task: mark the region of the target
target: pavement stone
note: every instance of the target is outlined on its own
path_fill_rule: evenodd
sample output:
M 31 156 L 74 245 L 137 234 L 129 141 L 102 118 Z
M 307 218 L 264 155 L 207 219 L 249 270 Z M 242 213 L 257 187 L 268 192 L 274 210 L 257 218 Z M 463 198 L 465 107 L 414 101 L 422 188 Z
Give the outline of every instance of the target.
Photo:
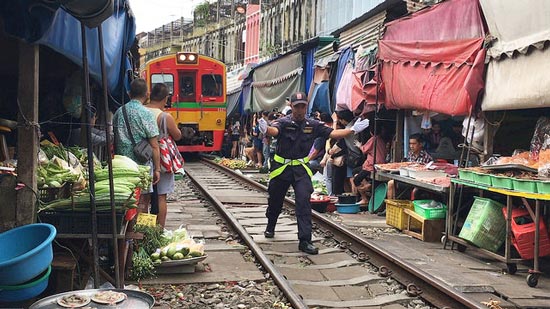
M 255 197 L 247 197 L 244 200 L 245 196 L 217 196 L 218 200 L 223 203 L 234 203 L 232 204 L 241 203 L 246 203 L 244 202 L 245 200 L 247 204 L 252 203 L 261 204 L 266 202 L 267 198 L 268 197 L 259 197 L 261 196 Z
M 217 240 L 208 240 L 205 245 L 205 252 L 216 251 L 237 251 L 242 252 L 246 250 L 248 249 L 244 246 L 238 243 L 229 243 L 225 241 Z
M 389 305 L 382 306 L 379 308 L 384 309 L 404 309 L 409 308 L 400 304 L 391 304 Z M 359 309 L 369 309 L 373 307 L 359 307 L 361 308 L 356 308 Z
M 267 218 L 263 217 L 264 218 L 254 218 L 250 219 L 240 220 L 240 224 L 243 226 L 255 226 L 259 225 L 264 226 L 267 224 Z M 290 218 L 279 218 L 277 224 L 278 225 L 295 225 L 297 224 L 295 220 L 291 220 Z
M 341 300 L 354 300 L 369 299 L 371 298 L 366 288 L 362 286 L 340 286 L 338 287 L 334 287 L 332 288 Z
M 298 269 L 283 269 L 285 268 L 281 269 L 281 273 L 289 280 L 295 280 L 316 281 L 320 281 L 325 280 L 325 278 L 320 271 L 316 270 Z
M 355 265 L 355 266 L 344 267 L 333 269 L 329 269 L 321 270 L 321 273 L 329 280 L 340 280 L 367 275 L 372 274 L 364 267 Z
M 266 208 L 267 210 L 267 205 L 251 205 L 251 207 L 234 206 L 228 205 L 227 208 L 231 210 L 231 212 L 236 214 L 245 213 L 252 213 L 259 212 L 265 214 Z
M 329 287 L 320 287 L 304 285 L 296 284 L 298 285 L 292 285 L 293 289 L 295 290 L 297 294 L 301 295 L 305 299 L 311 299 L 313 296 L 316 299 L 326 301 L 339 301 L 340 299 L 333 289 Z M 323 289 L 323 293 L 318 295 L 319 289 Z
M 188 224 L 187 223 L 186 228 L 189 231 L 195 230 L 206 231 L 218 231 L 220 230 L 220 226 L 214 224 L 210 225 L 205 225 L 207 224 L 202 225 L 198 225 Z
M 386 286 L 381 284 L 375 284 L 369 284 L 367 288 L 370 294 L 374 297 L 381 295 L 384 295 L 389 294 L 389 293 Z
M 289 256 L 272 256 L 274 255 L 270 256 L 270 260 L 271 260 L 273 264 L 277 265 L 284 264 L 297 264 L 301 262 L 300 257 L 296 256 L 292 256 L 288 257 Z
M 322 264 L 329 264 L 350 260 L 356 261 L 348 254 L 344 252 L 340 252 L 338 253 L 334 253 L 318 255 L 313 255 L 308 258 L 315 264 L 321 265 Z
M 295 225 L 277 225 L 275 229 L 276 234 L 282 232 L 286 232 L 297 231 L 297 226 Z M 250 226 L 245 228 L 249 234 L 262 234 L 265 230 L 265 226 Z

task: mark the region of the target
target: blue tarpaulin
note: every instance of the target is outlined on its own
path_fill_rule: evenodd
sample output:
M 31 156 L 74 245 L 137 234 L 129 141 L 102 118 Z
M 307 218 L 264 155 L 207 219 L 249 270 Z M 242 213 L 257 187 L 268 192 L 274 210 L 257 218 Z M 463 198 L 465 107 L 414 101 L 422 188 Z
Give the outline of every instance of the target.
M 332 114 L 330 106 L 329 91 L 328 86 L 328 81 L 324 81 L 319 84 L 316 84 L 312 94 L 311 102 L 308 107 L 308 114 L 310 114 L 316 110 L 322 113 Z
M 5 0 L 0 3 L 0 13 L 4 21 L 4 32 L 30 43 L 35 43 L 46 46 L 63 55 L 76 64 L 82 67 L 82 46 L 80 22 L 57 5 L 55 1 L 19 0 Z M 132 71 L 128 53 L 135 39 L 135 21 L 130 9 L 128 0 L 114 0 L 114 13 L 102 23 L 105 66 L 107 71 L 108 89 L 113 97 L 120 98 L 120 94 L 125 94 L 128 84 L 128 72 Z M 101 84 L 101 67 L 99 53 L 98 29 L 86 29 L 88 63 L 90 75 Z

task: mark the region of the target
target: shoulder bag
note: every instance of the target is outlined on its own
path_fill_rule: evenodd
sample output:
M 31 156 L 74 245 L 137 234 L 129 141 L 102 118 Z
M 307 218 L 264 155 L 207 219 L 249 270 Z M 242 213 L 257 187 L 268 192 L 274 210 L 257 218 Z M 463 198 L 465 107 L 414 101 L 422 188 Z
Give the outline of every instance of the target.
M 161 119 L 159 125 L 159 132 L 160 130 L 159 141 L 160 159 L 161 171 L 164 173 L 177 173 L 182 171 L 184 163 L 184 160 L 179 151 L 175 143 L 169 133 L 168 133 L 166 120 L 167 114 L 163 112 L 161 115 Z
M 131 142 L 133 146 L 133 152 L 138 164 L 139 163 L 142 164 L 146 163 L 151 160 L 153 154 L 152 152 L 152 148 L 150 144 L 148 139 L 144 139 L 137 143 L 136 143 L 131 130 L 127 113 L 125 104 L 122 109 L 124 120 Z

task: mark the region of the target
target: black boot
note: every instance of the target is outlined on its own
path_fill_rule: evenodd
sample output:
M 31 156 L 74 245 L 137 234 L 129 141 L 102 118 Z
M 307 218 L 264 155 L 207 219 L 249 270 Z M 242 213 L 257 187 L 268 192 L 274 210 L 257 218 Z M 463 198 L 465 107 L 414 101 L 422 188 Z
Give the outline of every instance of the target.
M 274 238 L 275 233 L 276 221 L 277 220 L 269 220 L 268 218 L 268 223 L 264 232 L 265 239 L 266 238 Z
M 299 250 L 308 254 L 314 255 L 318 254 L 318 248 L 317 248 L 309 241 L 300 241 L 299 244 Z
M 267 238 L 274 238 L 275 233 L 273 229 L 273 231 L 266 229 L 264 232 L 264 237 Z

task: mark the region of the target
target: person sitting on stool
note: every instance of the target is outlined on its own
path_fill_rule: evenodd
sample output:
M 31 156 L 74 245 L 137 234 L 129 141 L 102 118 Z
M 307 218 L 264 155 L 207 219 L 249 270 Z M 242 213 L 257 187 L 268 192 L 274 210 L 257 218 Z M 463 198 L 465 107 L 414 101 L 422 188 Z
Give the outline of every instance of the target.
M 280 215 L 285 197 L 290 185 L 294 187 L 295 194 L 297 223 L 298 227 L 299 250 L 309 254 L 317 254 L 318 250 L 312 243 L 312 229 L 310 196 L 313 191 L 311 178 L 312 172 L 308 164 L 308 155 L 316 137 L 333 138 L 338 139 L 354 133 L 359 133 L 369 126 L 369 119 L 358 120 L 351 128 L 334 130 L 316 119 L 306 119 L 308 100 L 304 92 L 297 92 L 290 97 L 291 115 L 275 120 L 269 126 L 263 117 L 259 119 L 259 128 L 262 133 L 277 138 L 278 142 L 270 172 L 270 179 L 268 187 L 268 207 L 266 211 L 266 216 L 268 220 L 264 234 L 265 238 L 273 238 L 278 217 Z

